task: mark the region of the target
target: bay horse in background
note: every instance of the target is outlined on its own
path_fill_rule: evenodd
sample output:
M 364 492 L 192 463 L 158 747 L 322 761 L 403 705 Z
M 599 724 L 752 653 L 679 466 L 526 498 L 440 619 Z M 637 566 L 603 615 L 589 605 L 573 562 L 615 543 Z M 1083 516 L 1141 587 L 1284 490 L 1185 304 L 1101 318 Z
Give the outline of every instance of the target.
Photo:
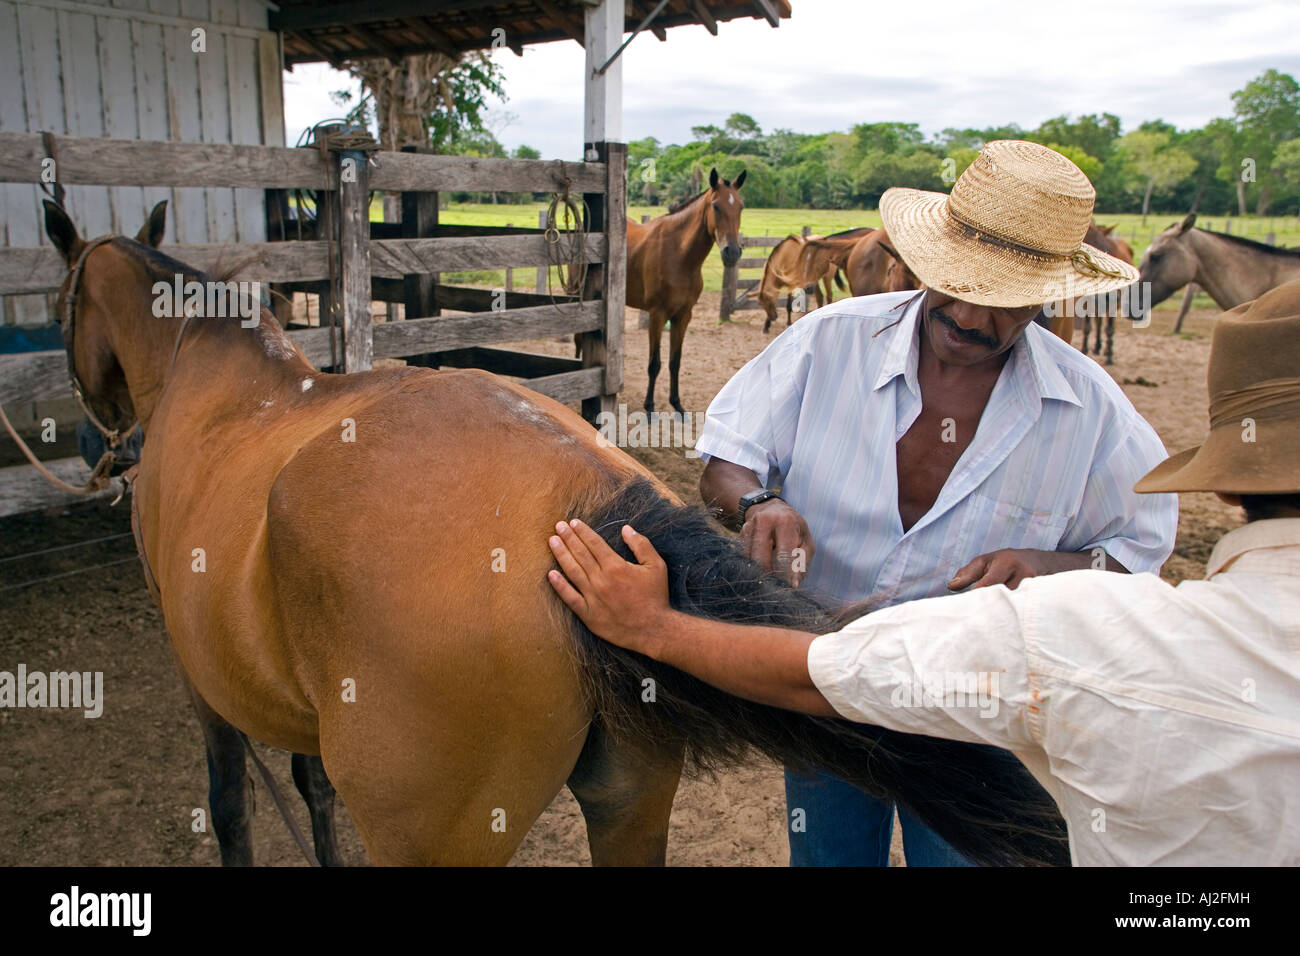
M 845 259 L 844 271 L 853 297 L 886 292 L 903 291 L 920 288 L 919 281 L 891 245 L 886 230 L 882 228 L 873 230 L 856 240 Z
M 816 298 L 818 308 L 833 299 L 832 278 L 836 276 L 838 266 L 833 263 L 821 264 L 820 271 L 812 271 L 812 267 L 806 267 L 803 253 L 807 243 L 823 239 L 818 235 L 803 236 L 790 234 L 773 247 L 765 263 L 757 297 L 766 317 L 762 332 L 768 332 L 777 314 L 777 300 L 783 291 L 802 291 L 811 288 Z M 787 327 L 791 324 L 793 304 L 790 297 L 786 299 Z
M 1084 316 L 1082 350 L 1084 354 L 1088 354 L 1088 341 L 1093 320 L 1096 319 L 1096 336 L 1093 354 L 1102 355 L 1102 314 L 1105 313 L 1106 351 L 1106 365 L 1113 364 L 1113 348 L 1116 314 L 1116 309 L 1110 307 L 1110 300 L 1106 297 L 1093 297 L 1089 314 Z M 1131 246 L 1120 237 L 1113 235 L 1115 225 L 1100 227 L 1094 221 L 1085 235 L 1084 242 L 1112 255 L 1131 265 L 1133 264 L 1133 251 Z M 1053 319 L 1052 331 L 1072 344 L 1073 335 L 1073 316 L 1058 315 Z
M 709 188 L 692 199 L 643 225 L 627 220 L 627 268 L 626 305 L 649 312 L 649 346 L 648 383 L 644 408 L 653 413 L 655 384 L 660 368 L 660 345 L 664 324 L 670 324 L 670 404 L 677 413 L 685 415 L 679 392 L 679 374 L 684 337 L 703 287 L 702 266 L 715 243 L 719 246 L 724 265 L 734 265 L 741 257 L 740 222 L 744 203 L 740 193 L 747 175 L 743 170 L 734 181 L 721 179 L 715 167 L 709 175 Z
M 907 806 L 967 858 L 990 864 L 1068 863 L 1068 837 L 1057 807 L 1024 767 L 991 748 L 799 714 L 734 698 L 682 672 L 601 641 L 564 607 L 545 578 L 554 563 L 546 541 L 559 518 L 582 518 L 627 558 L 620 527 L 629 522 L 647 536 L 667 564 L 671 605 L 704 617 L 826 633 L 843 625 L 830 610 L 764 572 L 698 508 L 684 508 L 661 481 L 562 404 L 485 371 L 391 367 L 344 375 L 318 373 L 267 309 L 228 318 L 155 308 L 154 283 L 216 281 L 148 246 L 112 235 L 86 243 L 60 206 L 46 203 L 46 232 L 70 269 L 59 292 L 70 369 L 103 427 L 124 431 L 138 421 L 146 436 L 131 499 L 138 544 L 174 650 L 195 696 L 237 732 L 296 753 L 316 755 L 350 811 L 373 864 L 504 864 L 565 783 L 580 803 L 594 864 L 664 863 L 670 812 L 684 758 L 703 770 L 733 765 L 755 752 L 806 772 L 819 768 Z M 646 680 L 658 689 L 654 704 L 644 704 Z
M 1210 296 L 1219 308 L 1225 311 L 1258 297 L 1270 289 L 1300 277 L 1300 249 L 1271 246 L 1242 237 L 1194 227 L 1197 214 L 1191 213 L 1159 234 L 1147 249 L 1140 265 L 1141 281 L 1151 283 L 1151 305 L 1164 301 L 1187 283 L 1194 282 Z

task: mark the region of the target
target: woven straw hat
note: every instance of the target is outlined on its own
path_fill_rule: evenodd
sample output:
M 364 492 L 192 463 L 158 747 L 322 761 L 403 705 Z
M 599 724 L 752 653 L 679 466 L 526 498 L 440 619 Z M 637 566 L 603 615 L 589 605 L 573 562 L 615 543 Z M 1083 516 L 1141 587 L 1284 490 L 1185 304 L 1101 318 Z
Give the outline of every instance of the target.
M 1014 308 L 1119 290 L 1139 280 L 1138 269 L 1082 241 L 1092 221 L 1095 190 L 1083 172 L 1066 157 L 1042 145 L 1024 141 L 990 141 L 954 185 L 950 195 L 901 187 L 889 188 L 881 197 L 880 210 L 885 228 L 903 260 L 925 286 L 967 302 L 995 307 Z
M 1300 491 L 1300 279 L 1272 289 L 1254 301 L 1243 304 L 1219 316 L 1214 326 L 1208 373 L 1210 431 L 1204 443 L 1165 460 L 1135 485 L 1137 492 L 1214 491 L 1239 494 L 1288 494 Z

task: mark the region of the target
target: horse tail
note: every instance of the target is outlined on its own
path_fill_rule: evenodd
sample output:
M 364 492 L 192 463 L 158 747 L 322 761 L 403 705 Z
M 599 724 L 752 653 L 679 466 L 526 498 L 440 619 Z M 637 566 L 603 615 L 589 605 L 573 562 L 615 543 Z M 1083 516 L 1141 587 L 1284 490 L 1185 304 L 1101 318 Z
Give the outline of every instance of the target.
M 706 773 L 742 761 L 755 752 L 802 772 L 828 771 L 871 794 L 900 801 L 968 858 L 989 865 L 1069 864 L 1065 825 L 1052 799 L 1014 757 L 997 748 L 896 732 L 834 718 L 814 717 L 747 701 L 719 690 L 679 670 L 600 640 L 575 617 L 571 617 L 580 669 L 598 719 L 613 737 L 645 745 L 685 743 L 689 768 Z M 681 611 L 717 620 L 788 627 L 816 633 L 832 632 L 842 623 L 811 597 L 787 586 L 745 557 L 736 542 L 712 529 L 703 510 L 669 503 L 645 478 L 634 478 L 594 504 L 579 507 L 582 517 L 618 552 L 631 559 L 619 531 L 627 522 L 649 538 L 668 566 L 671 604 Z
M 834 276 L 834 280 L 837 287 L 842 291 L 846 291 L 846 286 L 843 274 L 843 267 L 837 267 Z

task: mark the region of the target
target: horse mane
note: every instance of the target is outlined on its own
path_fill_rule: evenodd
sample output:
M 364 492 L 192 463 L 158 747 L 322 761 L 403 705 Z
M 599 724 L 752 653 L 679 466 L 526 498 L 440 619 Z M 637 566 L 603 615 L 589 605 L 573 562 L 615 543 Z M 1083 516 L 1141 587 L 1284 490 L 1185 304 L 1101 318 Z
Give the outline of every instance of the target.
M 237 259 L 217 272 L 211 274 L 182 262 L 153 247 L 130 239 L 130 250 L 144 266 L 150 278 L 160 281 L 170 281 L 179 273 L 185 281 L 192 280 L 202 282 L 228 282 L 250 265 L 261 258 L 261 254 L 254 254 Z
M 836 718 L 815 717 L 751 702 L 724 692 L 677 669 L 599 639 L 575 616 L 569 615 L 575 654 L 598 720 L 610 735 L 648 749 L 684 742 L 689 768 L 706 773 L 747 759 L 754 751 L 801 771 L 826 770 L 871 794 L 897 799 L 966 856 L 984 864 L 1069 864 L 1066 828 L 1052 799 L 1012 754 L 992 747 L 898 732 Z M 648 537 L 667 565 L 671 606 L 708 619 L 829 633 L 847 624 L 848 613 L 831 609 L 767 573 L 745 555 L 736 541 L 715 531 L 704 509 L 672 504 L 648 480 L 638 477 L 602 495 L 589 495 L 574 508 L 625 560 L 631 555 L 619 532 L 626 522 Z M 655 687 L 654 704 L 644 704 L 644 688 Z
M 1201 231 L 1213 236 L 1249 248 L 1277 255 L 1300 258 L 1300 247 L 1291 248 L 1279 246 L 1274 246 L 1238 235 L 1210 230 L 1196 227 Z
M 707 189 L 697 195 L 676 201 L 668 206 L 667 214 L 671 215 L 681 211 L 689 207 L 700 200 L 711 191 Z
M 129 253 L 143 266 L 149 279 L 155 282 L 173 283 L 177 275 L 182 276 L 182 284 L 194 281 L 204 284 L 222 284 L 231 282 L 250 265 L 262 259 L 261 253 L 239 257 L 211 274 L 182 262 L 151 246 L 126 237 L 121 237 L 127 241 L 119 246 Z M 218 327 L 240 328 L 241 319 L 236 316 L 233 323 L 217 323 Z M 259 314 L 265 309 L 259 300 L 251 304 Z M 238 293 L 243 296 L 246 292 L 241 286 Z
M 852 235 L 864 235 L 869 233 L 875 231 L 875 227 L 856 227 L 823 236 L 827 239 L 846 237 Z

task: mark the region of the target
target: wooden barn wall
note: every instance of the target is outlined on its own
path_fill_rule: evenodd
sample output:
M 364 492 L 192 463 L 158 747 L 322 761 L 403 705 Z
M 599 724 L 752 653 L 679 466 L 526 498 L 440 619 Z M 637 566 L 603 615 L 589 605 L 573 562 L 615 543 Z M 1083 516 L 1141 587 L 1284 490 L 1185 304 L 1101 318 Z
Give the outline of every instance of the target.
M 279 38 L 267 29 L 268 4 L 262 0 L 0 0 L 0 130 L 133 139 L 246 144 L 284 145 Z M 166 243 L 257 242 L 266 240 L 261 190 L 70 186 L 65 201 L 83 236 L 117 232 L 134 235 L 157 200 L 170 200 Z M 45 243 L 39 189 L 28 185 L 0 184 L 0 244 L 25 248 Z M 0 320 L 6 324 L 41 325 L 52 317 L 52 295 L 0 296 Z M 208 46 L 205 53 L 191 52 L 191 30 L 204 27 Z

